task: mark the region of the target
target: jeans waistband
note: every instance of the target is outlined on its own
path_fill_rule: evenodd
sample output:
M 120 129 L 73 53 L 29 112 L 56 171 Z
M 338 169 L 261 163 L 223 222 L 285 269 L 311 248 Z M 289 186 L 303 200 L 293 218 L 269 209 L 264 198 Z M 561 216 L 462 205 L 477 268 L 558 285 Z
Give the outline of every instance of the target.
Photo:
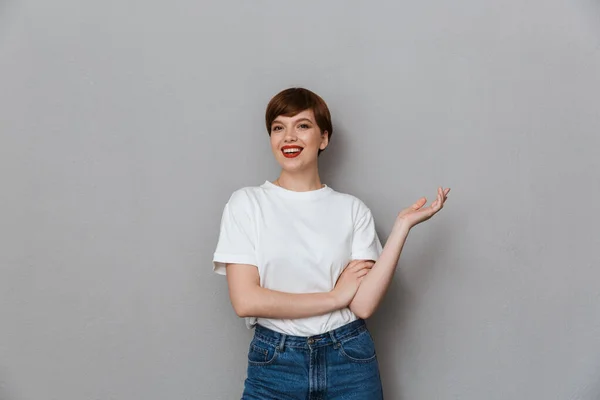
M 299 336 L 287 335 L 270 329 L 258 324 L 254 327 L 255 331 L 254 336 L 259 339 L 269 343 L 275 344 L 281 352 L 286 347 L 311 348 L 329 345 L 336 345 L 341 340 L 355 336 L 367 329 L 364 319 L 358 319 L 333 330 L 321 334 L 310 336 Z

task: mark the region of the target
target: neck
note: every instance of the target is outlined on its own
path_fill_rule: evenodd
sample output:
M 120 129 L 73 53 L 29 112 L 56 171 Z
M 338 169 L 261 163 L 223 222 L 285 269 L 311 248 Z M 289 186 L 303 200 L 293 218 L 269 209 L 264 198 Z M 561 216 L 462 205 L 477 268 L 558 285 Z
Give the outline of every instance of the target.
M 316 190 L 320 189 L 323 187 L 317 170 L 310 172 L 305 172 L 291 173 L 284 171 L 282 171 L 279 178 L 274 182 L 283 188 L 294 191 L 301 192 Z

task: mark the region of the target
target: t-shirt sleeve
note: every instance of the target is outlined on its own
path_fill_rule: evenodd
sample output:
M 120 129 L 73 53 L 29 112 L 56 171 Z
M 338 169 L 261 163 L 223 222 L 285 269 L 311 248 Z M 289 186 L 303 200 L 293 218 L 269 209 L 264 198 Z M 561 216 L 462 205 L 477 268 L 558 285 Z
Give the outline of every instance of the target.
M 224 208 L 221 221 L 219 237 L 216 249 L 213 256 L 213 271 L 218 274 L 222 275 L 226 275 L 226 264 L 231 263 L 257 265 L 257 260 L 255 248 L 256 240 L 256 236 L 249 199 L 244 193 L 237 192 L 233 194 Z
M 382 251 L 382 246 L 375 229 L 374 219 L 370 210 L 365 204 L 359 201 L 360 206 L 356 221 L 354 225 L 354 231 L 352 245 L 352 259 L 360 259 L 377 261 Z

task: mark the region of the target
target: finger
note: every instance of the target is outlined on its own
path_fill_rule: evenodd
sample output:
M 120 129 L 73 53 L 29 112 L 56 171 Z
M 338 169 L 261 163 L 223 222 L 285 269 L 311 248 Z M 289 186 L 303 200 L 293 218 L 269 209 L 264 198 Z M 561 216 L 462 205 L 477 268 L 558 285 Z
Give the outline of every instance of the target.
M 366 268 L 368 269 L 373 268 L 371 267 L 375 264 L 371 261 L 369 261 L 365 260 L 357 266 L 357 270 L 361 270 Z
M 357 271 L 363 268 L 364 268 L 364 260 L 356 260 L 356 263 L 350 268 L 354 271 Z
M 437 198 L 435 204 L 433 207 L 436 212 L 441 208 L 443 202 L 442 195 L 442 191 L 441 187 L 438 187 L 437 194 Z
M 435 211 L 433 212 L 437 211 L 437 209 L 439 205 L 440 200 L 439 197 L 439 193 L 436 198 L 437 199 L 433 201 L 430 206 L 430 210 Z
M 376 263 L 372 260 L 364 260 L 364 264 L 370 266 L 372 266 Z
M 362 277 L 368 274 L 369 270 L 365 269 L 363 270 L 362 270 L 357 273 L 357 277 Z

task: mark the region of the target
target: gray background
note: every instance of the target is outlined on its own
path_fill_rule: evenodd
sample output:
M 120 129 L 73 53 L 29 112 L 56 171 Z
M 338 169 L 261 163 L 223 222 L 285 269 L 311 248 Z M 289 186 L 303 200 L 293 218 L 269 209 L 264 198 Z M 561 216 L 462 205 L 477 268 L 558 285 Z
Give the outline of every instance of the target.
M 322 179 L 336 190 L 356 194 L 373 210 L 381 240 L 385 242 L 397 212 L 424 195 L 432 199 L 438 185 L 453 188 L 443 212 L 411 232 L 390 291 L 369 324 L 376 341 L 387 399 L 600 399 L 600 242 L 598 204 L 600 193 L 600 4 L 579 0 L 416 2 L 147 1 L 13 0 L 0 5 L 0 249 L 0 400 L 71 400 L 236 399 L 241 393 L 250 334 L 230 306 L 225 278 L 213 274 L 211 261 L 223 206 L 233 190 L 278 177 L 263 123 L 265 104 L 279 90 L 299 84 L 322 94 L 333 112 L 335 131 L 330 148 L 321 156 Z

